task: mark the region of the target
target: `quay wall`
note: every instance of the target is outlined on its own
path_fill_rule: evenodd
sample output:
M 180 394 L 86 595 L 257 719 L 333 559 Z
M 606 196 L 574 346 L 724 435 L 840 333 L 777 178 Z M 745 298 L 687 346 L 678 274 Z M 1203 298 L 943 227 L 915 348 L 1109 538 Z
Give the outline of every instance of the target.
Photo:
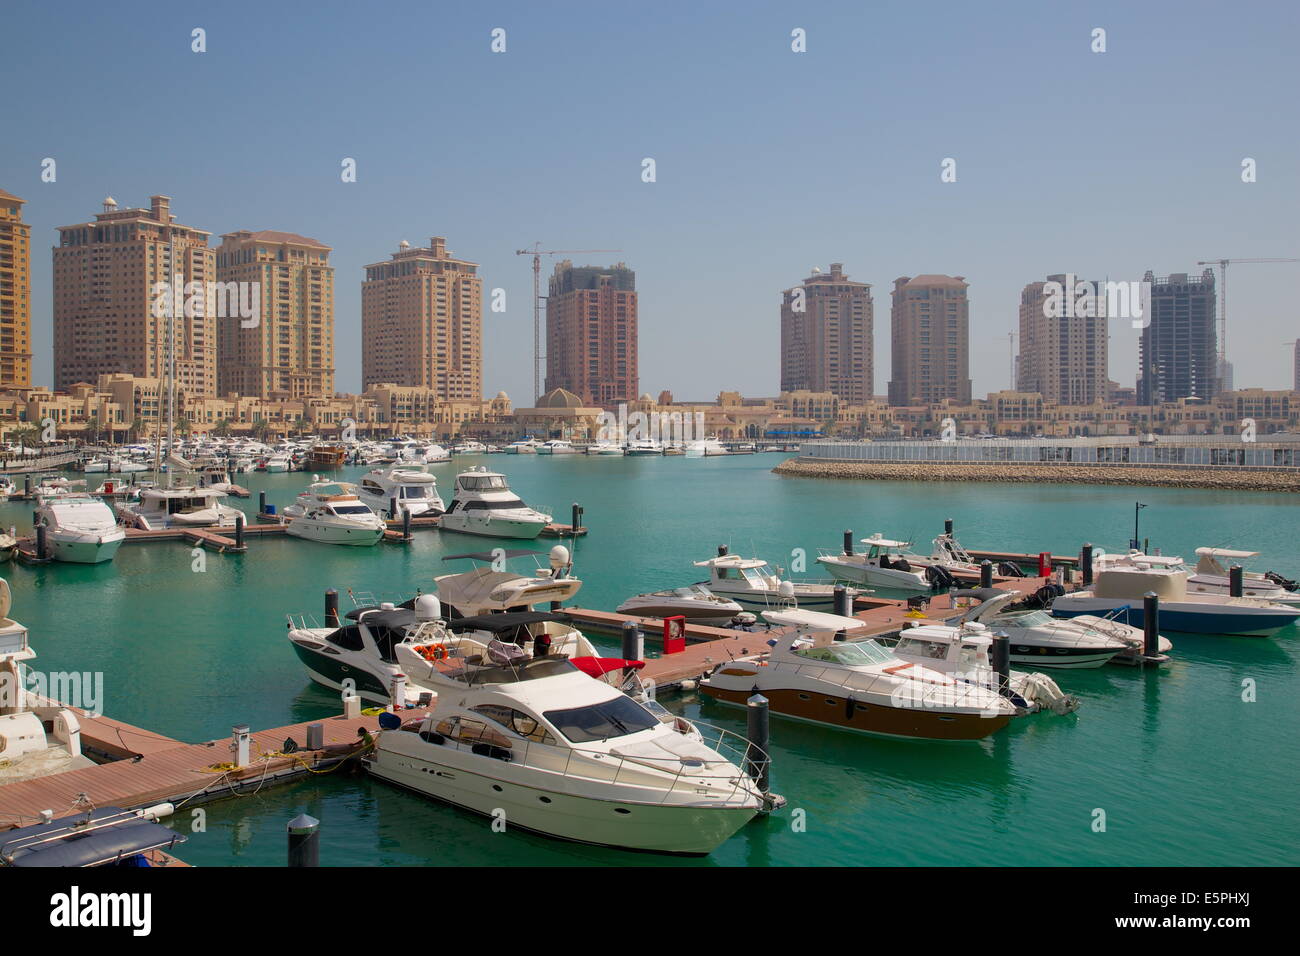
M 996 463 L 966 461 L 954 462 L 919 461 L 899 462 L 836 460 L 802 456 L 784 461 L 772 471 L 787 476 L 854 480 L 1096 484 L 1103 485 L 1139 485 L 1163 487 L 1300 493 L 1300 469 L 1258 470 L 1238 468 L 1159 465 L 1000 462 Z

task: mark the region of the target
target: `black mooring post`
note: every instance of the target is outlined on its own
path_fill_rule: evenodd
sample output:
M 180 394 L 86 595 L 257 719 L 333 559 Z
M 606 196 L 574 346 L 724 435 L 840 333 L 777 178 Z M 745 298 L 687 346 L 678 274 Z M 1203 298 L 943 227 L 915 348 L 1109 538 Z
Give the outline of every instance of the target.
M 47 527 L 44 521 L 40 521 L 35 526 L 36 555 L 38 559 L 43 560 L 47 559 Z
M 1143 619 L 1144 643 L 1144 656 L 1151 658 L 1159 656 L 1159 598 L 1155 592 L 1147 592 L 1143 599 L 1144 608 Z
M 769 791 L 770 765 L 770 734 L 769 701 L 760 694 L 755 693 L 746 700 L 748 746 L 745 763 L 746 773 L 753 779 L 761 792 L 765 794 Z
M 288 867 L 319 867 L 320 822 L 304 813 L 290 821 L 287 828 L 288 836 Z
M 245 516 L 241 510 L 236 516 L 234 527 L 235 535 L 236 549 L 241 551 L 245 548 L 244 542 Z
M 1010 695 L 1010 668 L 1009 637 L 1004 633 L 997 633 L 992 639 L 992 665 L 997 677 L 997 690 L 1001 696 L 1006 697 Z
M 266 514 L 266 508 L 267 504 L 266 493 L 264 490 L 259 492 L 259 515 L 263 515 Z
M 412 537 L 411 524 L 411 513 L 409 508 L 402 508 L 402 526 L 403 540 L 410 541 Z
M 1242 565 L 1234 565 L 1229 568 L 1230 590 L 1230 596 L 1235 597 L 1239 597 L 1243 596 L 1244 590 L 1244 570 Z
M 395 520 L 399 517 L 398 510 L 398 499 L 395 495 L 390 498 L 390 503 L 389 516 L 390 520 Z
M 992 587 L 993 581 L 993 565 L 989 559 L 983 559 L 980 564 L 980 587 L 985 588 Z
M 951 536 L 953 533 L 954 527 L 954 523 L 953 519 L 949 518 L 944 521 L 944 534 Z
M 853 533 L 851 529 L 846 529 L 843 534 L 843 552 L 845 556 L 851 556 L 854 554 L 853 539 Z
M 339 603 L 339 598 L 338 591 L 333 588 L 328 588 L 325 593 L 325 620 L 327 626 L 335 627 L 339 627 L 339 615 L 338 611 Z
M 839 616 L 846 617 L 850 617 L 852 608 L 852 599 L 846 587 L 842 584 L 835 584 L 833 591 L 833 599 L 834 613 Z
M 1082 583 L 1084 587 L 1088 587 L 1092 585 L 1093 581 L 1093 554 L 1094 546 L 1090 543 L 1085 543 L 1082 547 L 1081 555 Z

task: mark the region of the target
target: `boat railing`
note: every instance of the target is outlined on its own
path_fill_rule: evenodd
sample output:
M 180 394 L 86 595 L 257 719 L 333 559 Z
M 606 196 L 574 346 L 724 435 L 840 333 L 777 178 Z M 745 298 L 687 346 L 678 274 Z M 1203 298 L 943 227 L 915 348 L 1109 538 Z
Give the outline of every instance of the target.
M 692 722 L 701 732 L 704 746 L 713 749 L 717 757 L 630 756 L 578 746 L 564 747 L 527 737 L 505 735 L 480 716 L 472 718 L 483 726 L 476 734 L 460 722 L 456 737 L 443 737 L 459 749 L 468 749 L 487 758 L 506 759 L 513 765 L 554 774 L 568 780 L 588 780 L 609 785 L 661 791 L 654 803 L 663 804 L 675 796 L 689 795 L 727 801 L 763 798 L 755 781 L 742 768 L 768 761 L 769 755 L 739 734 L 715 726 Z M 431 725 L 438 734 L 436 716 Z

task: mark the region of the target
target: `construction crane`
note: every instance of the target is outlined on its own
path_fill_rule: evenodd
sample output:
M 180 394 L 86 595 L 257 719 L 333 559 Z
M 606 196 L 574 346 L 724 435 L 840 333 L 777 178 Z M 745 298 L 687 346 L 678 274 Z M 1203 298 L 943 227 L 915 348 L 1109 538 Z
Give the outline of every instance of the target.
M 540 260 L 542 255 L 566 255 L 622 252 L 621 249 L 540 250 L 541 242 L 536 242 L 533 248 L 516 250 L 516 255 L 528 255 L 533 257 L 533 281 L 534 301 L 533 305 L 534 321 L 534 402 L 541 394 L 541 363 L 543 359 L 541 352 L 541 320 L 540 309 L 542 298 L 540 294 Z
M 1245 258 L 1235 259 L 1222 258 L 1214 260 L 1197 261 L 1198 265 L 1218 265 L 1220 270 L 1219 291 L 1219 310 L 1218 365 L 1215 377 L 1222 386 L 1227 364 L 1226 353 L 1226 269 L 1229 264 L 1236 263 L 1293 263 L 1300 262 L 1298 258 Z

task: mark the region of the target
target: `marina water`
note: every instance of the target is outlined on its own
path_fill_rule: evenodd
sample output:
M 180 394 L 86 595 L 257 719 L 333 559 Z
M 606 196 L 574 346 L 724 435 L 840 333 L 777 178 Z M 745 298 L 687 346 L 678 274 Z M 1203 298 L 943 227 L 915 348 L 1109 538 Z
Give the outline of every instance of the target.
M 493 833 L 488 821 L 342 770 L 206 806 L 206 832 L 192 832 L 180 855 L 195 865 L 282 865 L 285 822 L 302 810 L 321 820 L 323 865 L 713 865 L 1206 865 L 1290 863 L 1300 832 L 1293 809 L 1297 783 L 1294 730 L 1300 722 L 1300 632 L 1293 626 L 1269 640 L 1173 634 L 1173 663 L 1146 671 L 1117 666 L 1052 675 L 1083 702 L 1077 715 L 1027 717 L 983 742 L 961 743 L 879 739 L 772 718 L 773 788 L 790 799 L 786 809 L 748 825 L 708 859 L 679 859 L 573 845 L 518 832 Z M 701 580 L 691 561 L 705 559 L 721 544 L 790 569 L 804 551 L 805 577 L 818 579 L 817 550 L 838 548 L 844 531 L 912 538 L 923 551 L 950 516 L 966 548 L 1075 554 L 1083 542 L 1123 551 L 1133 530 L 1134 501 L 1143 501 L 1141 536 L 1165 553 L 1192 557 L 1198 545 L 1262 550 L 1252 567 L 1300 577 L 1300 503 L 1295 496 L 1179 489 L 1017 484 L 855 482 L 775 477 L 776 454 L 703 459 L 494 456 L 433 466 L 445 498 L 457 469 L 474 462 L 504 471 L 522 498 L 568 522 L 571 502 L 581 502 L 591 534 L 575 543 L 580 605 L 610 611 L 628 595 Z M 184 543 L 126 544 L 109 565 L 10 566 L 15 618 L 30 628 L 38 672 L 103 671 L 105 714 L 184 741 L 218 738 L 212 763 L 228 760 L 224 739 L 238 722 L 260 729 L 338 714 L 338 696 L 309 682 L 285 638 L 285 613 L 321 614 L 324 589 L 335 586 L 348 609 L 348 590 L 406 597 L 468 564 L 441 561 L 443 555 L 522 544 L 420 530 L 412 544 L 340 549 L 281 536 L 249 538 L 246 555 L 194 554 Z M 236 504 L 253 516 L 261 489 L 282 509 L 312 476 L 293 473 L 236 476 L 254 494 Z M 663 699 L 668 708 L 744 733 L 744 714 L 688 694 Z M 31 502 L 0 504 L 0 525 L 30 531 Z M 366 470 L 348 467 L 331 476 L 351 480 Z M 1253 682 L 1256 702 L 1244 702 L 1245 682 Z M 189 832 L 185 810 L 171 824 Z M 618 639 L 595 638 L 611 654 Z

